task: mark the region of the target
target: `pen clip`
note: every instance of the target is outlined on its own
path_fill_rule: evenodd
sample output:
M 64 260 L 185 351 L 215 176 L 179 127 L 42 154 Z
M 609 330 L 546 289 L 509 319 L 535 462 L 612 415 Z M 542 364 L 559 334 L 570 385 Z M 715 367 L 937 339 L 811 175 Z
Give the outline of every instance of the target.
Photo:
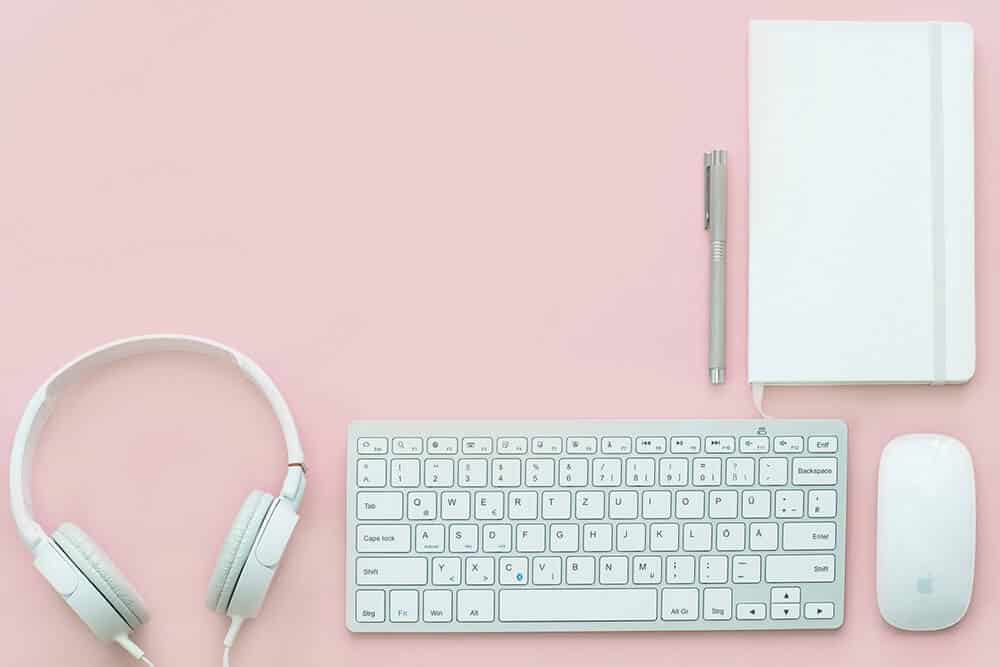
M 704 229 L 707 230 L 710 228 L 710 203 L 711 181 L 711 169 L 712 153 L 707 151 L 704 155 Z

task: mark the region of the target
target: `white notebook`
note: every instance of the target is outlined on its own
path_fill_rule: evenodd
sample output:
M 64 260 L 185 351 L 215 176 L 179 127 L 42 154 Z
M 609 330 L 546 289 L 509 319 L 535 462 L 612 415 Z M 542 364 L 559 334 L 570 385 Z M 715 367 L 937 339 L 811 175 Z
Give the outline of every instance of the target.
M 750 185 L 749 190 L 749 382 L 757 384 L 958 383 L 969 381 L 975 368 L 974 253 L 973 34 L 968 24 L 755 21 L 750 24 L 749 58 Z

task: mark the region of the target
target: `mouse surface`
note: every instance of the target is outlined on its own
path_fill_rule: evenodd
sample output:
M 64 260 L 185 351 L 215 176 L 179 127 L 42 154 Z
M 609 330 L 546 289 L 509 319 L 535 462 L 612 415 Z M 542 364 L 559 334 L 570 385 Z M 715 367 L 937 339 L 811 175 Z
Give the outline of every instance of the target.
M 904 630 L 939 630 L 955 624 L 966 614 L 972 594 L 974 573 L 976 519 L 974 471 L 971 457 L 962 442 L 949 436 L 932 434 L 911 434 L 894 438 L 884 449 L 879 467 L 877 532 L 877 593 L 880 612 L 887 623 Z

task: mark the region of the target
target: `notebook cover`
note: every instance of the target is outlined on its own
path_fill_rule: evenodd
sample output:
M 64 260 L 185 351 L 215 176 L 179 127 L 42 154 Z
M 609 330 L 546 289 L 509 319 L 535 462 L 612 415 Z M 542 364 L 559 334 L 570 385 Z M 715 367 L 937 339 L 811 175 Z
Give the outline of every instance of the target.
M 958 23 L 754 22 L 750 24 L 749 69 L 750 162 L 749 211 L 749 382 L 765 384 L 892 383 L 966 382 L 973 374 L 975 365 L 974 302 L 973 38 L 970 26 Z

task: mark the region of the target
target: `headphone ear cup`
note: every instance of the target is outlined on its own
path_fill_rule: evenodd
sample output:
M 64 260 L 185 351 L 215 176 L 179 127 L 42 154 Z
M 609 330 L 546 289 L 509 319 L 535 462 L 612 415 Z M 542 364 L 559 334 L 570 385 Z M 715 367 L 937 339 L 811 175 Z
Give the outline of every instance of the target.
M 206 603 L 209 608 L 221 613 L 226 613 L 237 582 L 249 556 L 253 545 L 260 531 L 269 508 L 274 498 L 269 494 L 256 490 L 251 492 L 243 504 L 224 543 L 210 582 Z
M 133 630 L 149 620 L 150 616 L 141 597 L 109 557 L 82 529 L 71 523 L 63 523 L 52 535 L 53 540 L 96 588 Z

